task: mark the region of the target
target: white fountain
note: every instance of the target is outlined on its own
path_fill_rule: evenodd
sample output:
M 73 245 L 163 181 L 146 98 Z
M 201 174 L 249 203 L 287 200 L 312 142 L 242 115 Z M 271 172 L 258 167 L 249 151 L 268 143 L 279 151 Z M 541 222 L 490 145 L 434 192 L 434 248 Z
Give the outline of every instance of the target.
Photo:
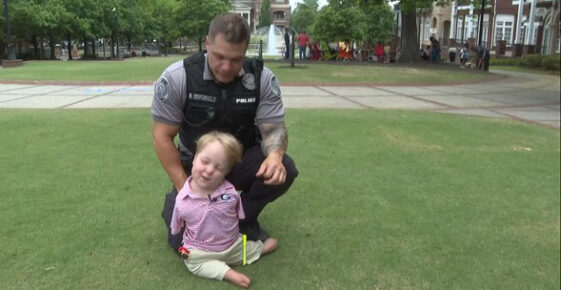
M 269 28 L 267 46 L 267 55 L 276 55 L 279 53 L 278 51 L 276 39 L 275 27 L 274 24 L 271 24 Z
M 258 55 L 259 51 L 258 48 L 259 44 L 259 40 L 263 40 L 263 46 L 264 46 L 262 51 L 263 55 L 272 56 L 276 56 L 280 57 L 282 55 L 279 49 L 283 47 L 284 43 L 282 43 L 283 35 L 282 30 L 277 27 L 273 23 L 268 27 L 262 27 L 258 29 L 253 33 L 247 53 L 249 55 Z

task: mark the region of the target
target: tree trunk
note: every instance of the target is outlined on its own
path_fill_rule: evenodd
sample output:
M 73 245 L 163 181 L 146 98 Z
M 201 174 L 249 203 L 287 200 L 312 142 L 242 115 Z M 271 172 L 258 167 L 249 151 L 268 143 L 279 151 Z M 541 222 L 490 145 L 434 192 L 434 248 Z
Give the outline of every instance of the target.
M 37 37 L 34 35 L 32 35 L 31 38 L 31 43 L 33 46 L 33 57 L 38 59 L 39 57 L 39 49 L 37 41 Z
M 92 57 L 93 59 L 97 59 L 96 47 L 95 42 L 96 37 L 94 36 L 92 39 Z
M 5 46 L 6 46 L 3 40 L 0 39 L 0 59 L 2 59 L 6 58 L 5 55 Z
M 51 60 L 55 60 L 56 59 L 55 52 L 55 44 L 54 40 L 52 36 L 49 37 L 50 53 L 50 58 Z
M 44 40 L 42 36 L 39 39 L 39 49 L 40 47 L 39 55 L 39 59 L 45 59 L 44 42 Z
M 115 58 L 115 37 L 113 34 L 111 44 L 111 58 Z
M 88 52 L 88 41 L 87 36 L 83 35 L 84 45 L 84 51 L 83 58 L 87 58 L 89 57 Z
M 420 61 L 417 39 L 416 34 L 417 30 L 416 23 L 416 13 L 414 8 L 412 8 L 402 12 L 402 26 L 401 30 L 402 40 L 401 55 L 398 61 L 405 63 L 418 62 Z
M 202 50 L 202 46 L 203 38 L 199 37 L 198 40 L 199 48 L 199 52 L 203 51 Z
M 550 26 L 550 37 L 548 45 L 548 55 L 552 55 L 556 53 L 557 39 L 559 36 L 559 31 L 560 11 L 561 11 L 560 6 L 561 2 L 558 0 L 553 3 L 552 12 L 552 16 Z
M 68 56 L 68 60 L 72 60 L 72 49 L 71 38 L 69 34 L 67 36 L 68 45 L 67 43 Z

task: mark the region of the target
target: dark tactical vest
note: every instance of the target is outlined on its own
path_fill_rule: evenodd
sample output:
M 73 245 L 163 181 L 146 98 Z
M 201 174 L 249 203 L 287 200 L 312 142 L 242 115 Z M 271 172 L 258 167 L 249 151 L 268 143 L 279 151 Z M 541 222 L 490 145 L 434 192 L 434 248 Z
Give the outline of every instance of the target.
M 243 145 L 245 150 L 260 142 L 260 135 L 255 123 L 255 117 L 260 95 L 260 77 L 263 66 L 262 60 L 245 58 L 243 65 L 244 74 L 252 73 L 255 81 L 251 85 L 251 78 L 245 77 L 236 77 L 234 81 L 228 84 L 219 84 L 212 80 L 204 80 L 203 75 L 205 64 L 204 52 L 200 52 L 183 60 L 186 73 L 186 93 L 187 98 L 184 110 L 184 120 L 179 132 L 181 143 L 194 154 L 196 147 L 196 140 L 202 135 L 211 131 L 216 130 L 229 133 L 236 137 Z

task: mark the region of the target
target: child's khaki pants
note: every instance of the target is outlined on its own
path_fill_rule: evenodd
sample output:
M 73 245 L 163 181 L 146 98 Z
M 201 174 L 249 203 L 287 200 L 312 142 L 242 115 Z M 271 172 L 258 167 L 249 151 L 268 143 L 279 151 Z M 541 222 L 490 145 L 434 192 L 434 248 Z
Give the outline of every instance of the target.
M 239 237 L 237 241 L 229 248 L 220 252 L 209 252 L 196 249 L 189 249 L 190 253 L 188 259 L 184 260 L 186 267 L 194 274 L 201 277 L 209 278 L 219 280 L 223 280 L 225 274 L 231 268 L 227 265 L 238 265 L 242 263 L 243 255 L 243 242 L 242 237 Z M 247 241 L 247 245 L 246 263 L 250 264 L 259 259 L 262 251 L 263 245 L 262 241 Z

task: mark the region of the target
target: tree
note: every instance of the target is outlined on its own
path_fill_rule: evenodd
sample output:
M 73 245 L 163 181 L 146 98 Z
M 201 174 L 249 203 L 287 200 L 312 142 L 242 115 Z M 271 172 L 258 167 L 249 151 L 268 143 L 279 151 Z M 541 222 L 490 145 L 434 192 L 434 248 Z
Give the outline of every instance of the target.
M 272 23 L 271 19 L 270 0 L 264 0 L 262 4 L 259 19 L 259 27 L 268 27 Z
M 228 0 L 208 0 L 204 1 L 196 0 L 180 0 L 180 7 L 181 7 L 176 15 L 181 34 L 197 41 L 199 45 L 199 51 L 202 51 L 202 44 L 208 31 L 211 20 L 218 14 L 226 12 L 230 9 L 231 5 Z
M 38 46 L 36 39 L 46 37 L 52 26 L 50 22 L 52 22 L 51 11 L 47 11 L 43 3 L 35 3 L 35 1 L 13 0 L 9 2 L 10 18 L 14 43 L 20 40 L 27 40 L 35 46 L 35 57 L 40 57 Z M 52 56 L 54 59 L 54 50 Z
M 313 26 L 313 34 L 315 39 L 319 41 L 323 41 L 327 42 L 331 41 L 354 40 L 363 40 L 365 35 L 366 25 L 364 21 L 364 15 L 359 7 L 353 6 L 343 8 L 339 5 L 331 5 L 331 3 L 319 11 L 316 21 Z
M 318 10 L 318 5 L 317 0 L 308 0 L 303 3 L 299 3 L 294 11 L 291 16 L 290 20 L 292 28 L 298 31 L 310 31 L 317 17 L 318 13 L 317 8 Z
M 163 40 L 164 46 L 164 54 L 167 54 L 168 40 L 179 38 L 181 35 L 179 29 L 179 24 L 177 24 L 175 15 L 178 13 L 179 6 L 177 0 L 157 0 L 148 13 L 152 15 L 152 23 L 148 25 L 149 29 L 148 34 L 152 36 L 153 39 Z
M 417 18 L 417 8 L 432 8 L 433 0 L 401 0 L 399 5 L 402 13 L 401 42 L 402 43 L 401 50 L 401 57 L 399 58 L 399 62 L 418 62 L 421 60 L 418 52 L 417 26 L 416 22 Z
M 365 15 L 366 32 L 365 41 L 372 43 L 376 41 L 382 41 L 383 43 L 387 42 L 394 33 L 395 27 L 393 11 L 387 3 L 382 1 L 373 1 L 369 2 L 365 1 L 359 4 Z

